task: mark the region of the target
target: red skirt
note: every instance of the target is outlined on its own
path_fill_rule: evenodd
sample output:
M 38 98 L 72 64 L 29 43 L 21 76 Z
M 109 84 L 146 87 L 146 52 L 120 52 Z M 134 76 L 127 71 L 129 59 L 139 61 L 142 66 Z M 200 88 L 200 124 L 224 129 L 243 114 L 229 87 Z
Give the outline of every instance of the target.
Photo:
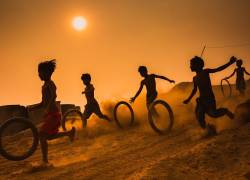
M 55 111 L 57 112 L 50 112 L 45 115 L 44 118 L 43 124 L 40 130 L 41 132 L 51 135 L 57 134 L 59 130 L 59 128 L 61 124 L 61 115 L 59 111 Z

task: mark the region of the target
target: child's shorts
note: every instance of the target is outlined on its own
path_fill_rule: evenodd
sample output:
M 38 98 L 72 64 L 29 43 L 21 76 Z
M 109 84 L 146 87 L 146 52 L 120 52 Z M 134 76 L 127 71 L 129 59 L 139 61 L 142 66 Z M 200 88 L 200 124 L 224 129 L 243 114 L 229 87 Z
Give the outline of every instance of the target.
M 58 133 L 60 125 L 61 125 L 61 113 L 58 111 L 54 112 L 50 112 L 45 115 L 44 118 L 43 124 L 40 130 L 40 132 L 45 133 L 49 135 L 53 135 Z
M 85 119 L 88 119 L 93 113 L 97 115 L 98 117 L 102 117 L 103 115 L 100 109 L 100 107 L 98 103 L 99 102 L 94 101 L 94 102 L 86 104 L 85 107 L 85 109 L 83 115 Z

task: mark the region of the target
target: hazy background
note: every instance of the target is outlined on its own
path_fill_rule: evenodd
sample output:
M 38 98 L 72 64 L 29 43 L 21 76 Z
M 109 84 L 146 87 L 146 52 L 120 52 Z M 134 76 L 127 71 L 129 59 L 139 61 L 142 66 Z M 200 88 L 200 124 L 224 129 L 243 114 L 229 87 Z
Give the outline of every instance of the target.
M 1 85 L 0 92 L 0 105 L 7 104 L 27 104 L 36 103 L 41 100 L 41 82 L 38 77 L 37 66 L 40 61 L 50 58 L 57 58 L 57 68 L 53 76 L 58 88 L 58 99 L 65 103 L 72 103 L 83 105 L 85 101 L 81 94 L 83 88 L 80 79 L 81 74 L 85 72 L 91 73 L 96 92 L 96 96 L 100 101 L 110 98 L 127 98 L 133 96 L 138 89 L 141 78 L 137 71 L 137 67 L 142 64 L 148 66 L 150 72 L 161 74 L 177 81 L 191 81 L 193 75 L 189 68 L 189 59 L 195 55 L 200 55 L 203 45 L 215 46 L 250 43 L 250 0 L 138 0 L 26 0 L 0 0 L 0 59 L 1 63 L 0 80 Z M 246 67 L 250 72 L 250 46 L 244 47 L 209 49 L 205 51 L 206 66 L 215 67 L 226 62 L 230 56 L 234 55 L 243 59 Z M 87 29 L 81 32 L 75 31 L 71 25 L 72 17 L 81 15 L 85 17 L 89 23 Z M 218 73 L 218 77 L 212 76 L 214 84 L 218 84 L 221 78 L 230 74 L 234 66 L 224 72 Z M 166 91 L 172 86 L 163 81 L 159 81 L 159 89 Z

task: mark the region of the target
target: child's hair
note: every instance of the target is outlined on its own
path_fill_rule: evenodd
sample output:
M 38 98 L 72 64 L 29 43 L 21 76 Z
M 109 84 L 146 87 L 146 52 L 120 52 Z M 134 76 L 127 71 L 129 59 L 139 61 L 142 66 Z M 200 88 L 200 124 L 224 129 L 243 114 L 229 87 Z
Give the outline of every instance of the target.
M 88 73 L 84 73 L 86 74 L 82 74 L 81 79 L 84 81 L 90 82 L 91 80 L 91 75 Z
M 241 66 L 243 63 L 244 62 L 240 59 L 236 61 L 237 66 Z
M 141 72 L 147 72 L 147 67 L 145 66 L 139 66 L 138 71 Z
M 53 60 L 47 61 L 46 61 L 39 63 L 38 67 L 38 71 L 41 71 L 45 73 L 50 76 L 51 76 L 54 71 L 56 67 L 56 61 L 54 58 Z
M 191 64 L 200 69 L 202 69 L 204 66 L 204 60 L 200 57 L 196 56 L 194 57 L 190 60 Z

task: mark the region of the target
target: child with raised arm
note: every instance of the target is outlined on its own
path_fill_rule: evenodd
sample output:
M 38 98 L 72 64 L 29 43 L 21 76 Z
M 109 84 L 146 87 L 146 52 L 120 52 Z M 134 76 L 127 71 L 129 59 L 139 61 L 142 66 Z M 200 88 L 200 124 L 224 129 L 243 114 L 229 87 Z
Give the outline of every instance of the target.
M 86 73 L 87 74 L 82 74 L 81 79 L 82 80 L 84 85 L 86 86 L 84 91 L 82 93 L 83 95 L 84 93 L 87 100 L 87 104 L 85 105 L 85 109 L 83 115 L 83 119 L 85 120 L 89 119 L 89 118 L 94 112 L 99 118 L 104 119 L 108 121 L 112 121 L 111 120 L 108 116 L 103 114 L 101 111 L 98 103 L 94 96 L 94 92 L 95 88 L 94 87 L 91 83 L 91 78 L 90 74 Z
M 216 133 L 214 127 L 210 125 L 207 125 L 205 121 L 205 114 L 207 114 L 212 117 L 217 118 L 226 115 L 231 119 L 235 118 L 234 117 L 234 114 L 227 109 L 225 108 L 221 108 L 217 109 L 215 97 L 213 92 L 210 78 L 210 74 L 213 73 L 219 72 L 225 69 L 237 61 L 235 57 L 231 57 L 230 61 L 224 65 L 214 69 L 203 69 L 204 65 L 204 62 L 202 58 L 196 56 L 190 60 L 190 65 L 191 71 L 196 73 L 196 76 L 194 76 L 193 81 L 193 86 L 194 84 L 193 90 L 190 96 L 182 103 L 187 104 L 188 104 L 197 91 L 198 88 L 200 95 L 196 100 L 197 103 L 195 111 L 196 117 L 199 123 L 201 128 L 205 130 L 207 127 L 208 133 Z
M 242 67 L 243 62 L 240 58 L 240 60 L 237 60 L 236 63 L 237 67 L 231 75 L 223 79 L 225 79 L 225 80 L 230 78 L 234 76 L 236 72 L 236 89 L 241 93 L 239 94 L 243 95 L 245 94 L 246 86 L 244 75 L 245 74 L 250 75 L 250 73 L 248 73 L 244 67 Z
M 42 81 L 44 81 L 44 83 L 42 87 L 42 102 L 37 105 L 28 107 L 31 109 L 37 108 L 41 107 L 44 108 L 44 118 L 43 123 L 39 131 L 39 137 L 42 155 L 43 161 L 43 162 L 41 166 L 47 167 L 45 166 L 51 166 L 51 165 L 48 160 L 48 140 L 56 139 L 60 137 L 67 136 L 69 137 L 70 141 L 74 141 L 75 132 L 75 128 L 73 127 L 71 131 L 65 132 L 59 132 L 59 129 L 61 121 L 61 114 L 56 104 L 56 96 L 57 98 L 56 90 L 56 86 L 52 80 L 51 81 L 51 77 L 56 67 L 56 60 L 52 60 L 50 61 L 41 62 L 38 66 L 38 70 L 39 76 Z
M 138 69 L 138 71 L 140 74 L 144 79 L 141 81 L 139 90 L 137 92 L 135 96 L 130 99 L 130 102 L 133 103 L 137 97 L 138 97 L 142 90 L 145 84 L 147 92 L 146 99 L 146 103 L 148 110 L 150 106 L 154 101 L 157 97 L 158 93 L 157 94 L 156 83 L 155 79 L 157 78 L 165 80 L 171 83 L 175 83 L 175 81 L 173 80 L 171 80 L 166 77 L 154 74 L 148 74 L 148 72 L 147 67 L 143 66 L 140 66 Z M 155 109 L 152 109 L 152 113 L 157 116 L 158 115 Z

